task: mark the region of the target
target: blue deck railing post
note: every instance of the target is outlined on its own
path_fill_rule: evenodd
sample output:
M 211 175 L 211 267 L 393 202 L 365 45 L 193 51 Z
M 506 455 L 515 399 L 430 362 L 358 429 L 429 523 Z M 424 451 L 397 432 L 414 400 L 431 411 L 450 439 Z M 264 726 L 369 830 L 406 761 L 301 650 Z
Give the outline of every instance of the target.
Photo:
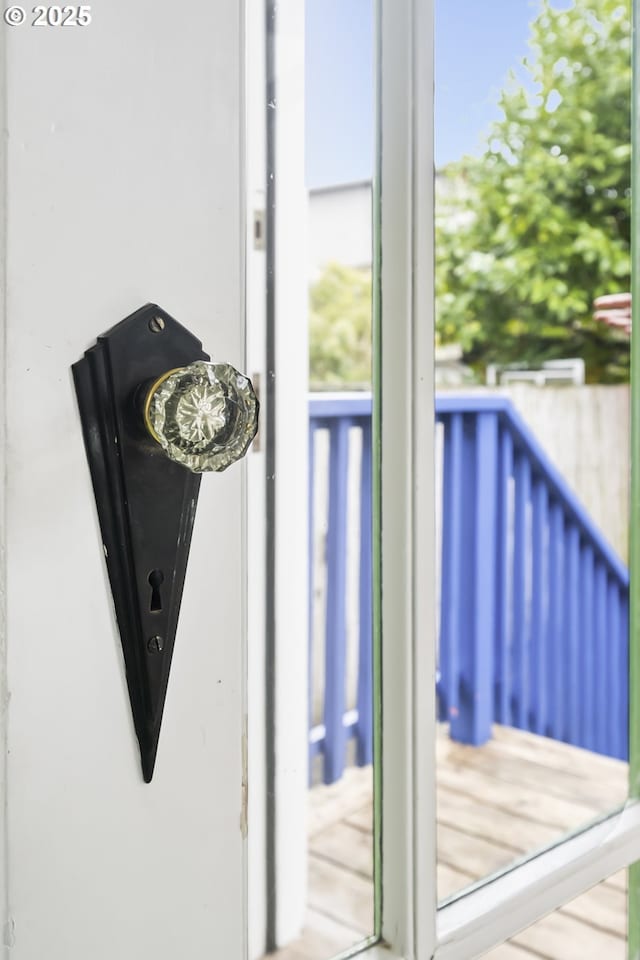
M 596 712 L 599 706 L 594 700 L 595 676 L 594 597 L 594 560 L 593 551 L 590 546 L 584 546 L 581 552 L 580 587 L 579 652 L 581 680 L 579 684 L 580 716 L 580 739 L 584 747 L 592 751 L 595 747 L 595 734 Z
M 566 712 L 566 722 L 562 739 L 570 743 L 580 743 L 580 660 L 579 637 L 579 610 L 581 590 L 579 565 L 580 557 L 580 538 L 579 531 L 575 524 L 570 524 L 567 533 L 567 547 L 564 602 L 565 602 L 565 627 L 564 642 L 560 645 L 563 653 L 562 671 Z
M 594 669 L 595 673 L 594 692 L 595 710 L 597 714 L 594 749 L 603 754 L 607 748 L 607 697 L 608 669 L 611 657 L 608 648 L 608 639 L 606 627 L 607 585 L 606 569 L 599 560 L 596 565 L 595 576 L 595 613 L 594 618 L 595 646 Z
M 627 677 L 627 647 L 614 643 L 611 646 L 611 653 L 607 678 L 607 689 L 605 703 L 607 719 L 607 744 L 611 744 L 611 755 L 622 759 L 626 758 L 626 724 L 624 718 L 620 724 L 619 716 L 626 717 L 626 711 L 620 712 L 620 704 L 619 677 Z M 613 578 L 609 578 L 607 595 L 607 633 L 609 637 L 617 637 L 621 636 L 622 616 L 619 587 Z
M 324 783 L 332 783 L 342 776 L 346 758 L 346 734 L 344 723 L 346 684 L 346 583 L 349 420 L 342 419 L 331 426 L 330 433 L 329 487 L 329 514 L 327 540 L 327 556 L 332 559 L 327 566 L 327 590 L 325 656 L 325 697 L 324 716 L 325 732 L 324 755 Z
M 510 640 L 511 623 L 510 616 L 512 597 L 509 564 L 510 555 L 509 544 L 511 522 L 510 499 L 510 484 L 513 472 L 513 440 L 510 432 L 500 425 L 499 432 L 499 453 L 496 530 L 496 554 L 495 601 L 496 608 L 495 645 L 494 651 L 496 678 L 495 701 L 495 717 L 497 722 L 503 724 L 511 724 L 511 708 L 510 691 L 511 687 Z
M 629 670 L 628 666 L 629 650 L 629 595 L 627 590 L 621 602 L 621 611 L 620 634 L 625 642 L 622 654 L 623 669 L 619 671 L 617 679 L 618 695 L 614 700 L 618 705 L 617 726 L 622 738 L 622 748 L 621 759 L 628 760 L 629 756 Z
M 527 730 L 529 710 L 529 667 L 531 618 L 530 613 L 530 590 L 529 561 L 531 557 L 530 540 L 530 528 L 531 466 L 529 459 L 519 450 L 514 465 L 514 545 L 513 568 L 513 628 L 512 651 L 512 721 L 514 725 Z
M 453 413 L 444 418 L 443 494 L 442 513 L 448 522 L 442 524 L 442 552 L 439 659 L 440 685 L 440 720 L 453 722 L 458 715 L 460 706 L 459 655 L 460 620 L 462 604 L 462 575 L 461 552 L 463 548 L 462 521 L 463 486 L 463 413 Z
M 314 696 L 313 625 L 314 592 L 315 580 L 314 574 L 315 562 L 315 439 L 316 430 L 315 425 L 312 421 L 309 428 L 308 447 L 308 598 L 308 617 L 307 624 L 309 641 L 308 646 L 308 716 L 309 730 L 313 730 Z M 313 769 L 314 745 L 310 739 L 308 766 L 310 782 L 312 777 Z
M 548 563 L 548 552 L 546 542 L 549 520 L 548 489 L 539 476 L 534 483 L 532 493 L 532 576 L 531 599 L 532 610 L 531 637 L 532 654 L 531 659 L 531 681 L 529 729 L 543 735 L 548 721 L 549 701 L 549 661 L 548 636 L 545 627 L 548 614 L 548 600 L 546 571 Z
M 474 468 L 466 473 L 466 543 L 461 551 L 465 574 L 464 594 L 467 598 L 460 654 L 461 682 L 459 712 L 451 720 L 450 736 L 463 742 L 478 745 L 489 740 L 494 716 L 494 641 L 496 625 L 495 595 L 498 452 L 498 416 L 494 413 L 489 412 L 480 414 L 466 427 L 465 438 L 467 466 Z
M 549 612 L 547 628 L 547 646 L 550 652 L 549 667 L 549 725 L 545 733 L 558 740 L 562 739 L 565 727 L 566 703 L 563 693 L 563 644 L 557 640 L 566 634 L 563 599 L 566 593 L 565 584 L 564 548 L 565 540 L 564 520 L 561 505 L 554 500 L 550 512 L 548 582 L 549 598 Z
M 362 427 L 362 448 L 360 478 L 360 541 L 359 574 L 359 633 L 358 656 L 357 709 L 358 714 L 357 729 L 357 761 L 360 766 L 373 762 L 373 716 L 372 687 L 373 679 L 372 662 L 373 658 L 372 627 L 373 622 L 372 607 L 372 452 L 371 422 Z

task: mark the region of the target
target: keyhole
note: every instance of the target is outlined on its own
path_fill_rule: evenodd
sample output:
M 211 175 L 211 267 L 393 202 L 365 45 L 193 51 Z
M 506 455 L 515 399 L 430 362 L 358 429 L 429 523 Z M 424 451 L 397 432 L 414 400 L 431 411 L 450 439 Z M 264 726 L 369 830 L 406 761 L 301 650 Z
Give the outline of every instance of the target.
M 150 611 L 158 611 L 162 610 L 162 603 L 160 587 L 164 580 L 164 575 L 161 569 L 155 569 L 150 572 L 148 579 L 150 585 L 152 589 L 150 603 Z

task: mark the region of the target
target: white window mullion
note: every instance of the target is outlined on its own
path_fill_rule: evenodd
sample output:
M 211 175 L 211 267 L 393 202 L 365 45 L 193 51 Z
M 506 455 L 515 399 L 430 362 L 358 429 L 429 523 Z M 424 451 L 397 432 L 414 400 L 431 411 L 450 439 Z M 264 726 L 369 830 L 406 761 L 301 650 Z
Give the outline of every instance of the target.
M 382 585 L 382 693 L 383 699 L 382 826 L 383 939 L 403 957 L 425 960 L 432 957 L 435 944 L 435 665 L 433 475 L 434 426 L 433 421 L 433 199 L 432 100 L 433 76 L 431 3 L 423 0 L 380 0 L 381 23 L 379 161 L 381 278 Z
M 425 960 L 433 955 L 433 916 L 437 905 L 436 776 L 436 618 L 435 447 L 435 388 L 434 365 L 435 324 L 434 272 L 434 147 L 433 143 L 434 17 L 432 0 L 414 0 L 412 39 L 413 54 L 412 75 L 413 170 L 411 203 L 413 215 L 412 247 L 413 437 L 413 696 L 414 839 L 419 856 L 414 864 L 414 920 L 416 960 Z

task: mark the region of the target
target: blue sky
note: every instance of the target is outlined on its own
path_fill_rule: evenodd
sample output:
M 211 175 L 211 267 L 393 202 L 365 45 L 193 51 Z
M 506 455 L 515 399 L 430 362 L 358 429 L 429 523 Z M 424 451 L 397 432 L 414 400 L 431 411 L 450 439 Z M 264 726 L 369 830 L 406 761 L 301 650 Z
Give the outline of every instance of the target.
M 306 0 L 306 151 L 307 185 L 313 187 L 370 178 L 373 170 L 374 65 L 373 58 L 373 0 Z
M 372 175 L 374 124 L 373 0 L 306 0 L 307 29 L 306 58 L 307 137 L 307 186 L 314 187 L 368 178 Z M 437 167 L 477 150 L 481 134 L 499 114 L 496 106 L 498 94 L 510 68 L 515 67 L 527 52 L 528 26 L 538 7 L 538 0 L 436 0 L 436 114 L 435 118 Z M 569 7 L 573 0 L 556 0 L 555 6 Z

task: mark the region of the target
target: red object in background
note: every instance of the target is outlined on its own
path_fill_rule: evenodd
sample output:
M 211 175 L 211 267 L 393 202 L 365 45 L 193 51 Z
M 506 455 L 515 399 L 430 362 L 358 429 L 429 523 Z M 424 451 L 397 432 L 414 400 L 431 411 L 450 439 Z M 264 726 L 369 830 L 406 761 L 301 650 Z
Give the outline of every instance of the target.
M 594 319 L 599 320 L 627 333 L 631 333 L 631 293 L 621 293 L 619 294 L 606 295 L 596 298 L 593 305 L 594 309 Z

